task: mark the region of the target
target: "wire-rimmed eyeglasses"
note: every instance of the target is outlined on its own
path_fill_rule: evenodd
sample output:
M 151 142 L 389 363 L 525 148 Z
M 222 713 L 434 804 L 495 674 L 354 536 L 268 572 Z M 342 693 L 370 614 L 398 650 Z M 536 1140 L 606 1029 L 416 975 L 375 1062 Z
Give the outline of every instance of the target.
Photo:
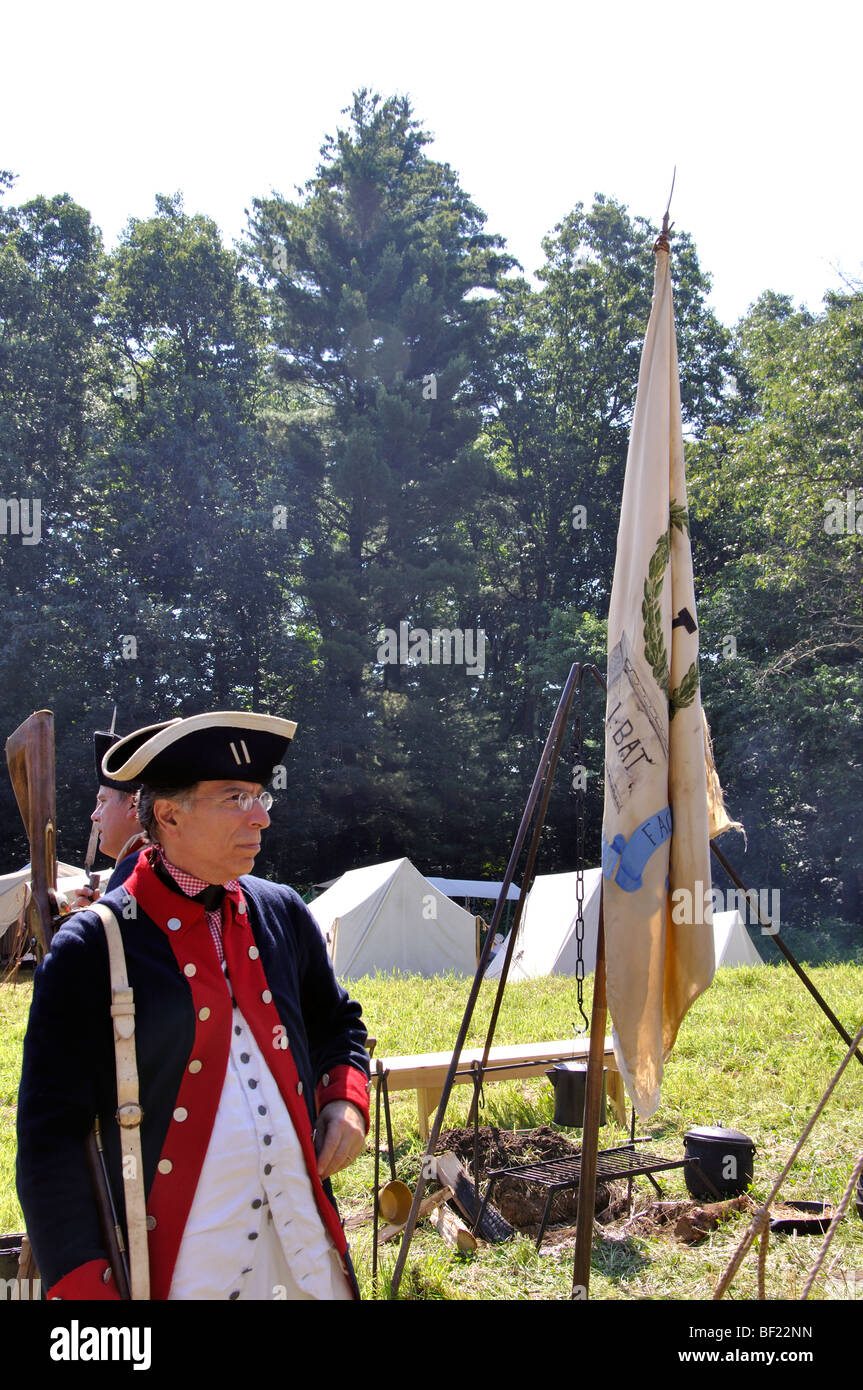
M 259 802 L 262 808 L 265 812 L 269 812 L 273 804 L 273 797 L 269 791 L 265 790 L 256 796 L 244 791 L 236 794 L 236 808 L 244 814 L 251 810 L 255 802 Z

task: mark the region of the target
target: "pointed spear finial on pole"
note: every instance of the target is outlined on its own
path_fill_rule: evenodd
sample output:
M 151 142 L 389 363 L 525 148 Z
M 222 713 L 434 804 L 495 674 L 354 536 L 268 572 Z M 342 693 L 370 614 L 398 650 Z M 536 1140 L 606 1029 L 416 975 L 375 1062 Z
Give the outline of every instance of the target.
M 676 166 L 674 166 L 671 188 L 667 205 L 664 213 L 661 232 L 654 245 L 654 254 L 659 248 L 669 253 L 670 249 L 670 235 L 674 224 L 669 222 L 669 213 L 676 177 Z
M 115 731 L 116 720 L 117 712 L 117 707 L 115 703 L 113 710 L 111 725 L 109 732 L 113 735 Z

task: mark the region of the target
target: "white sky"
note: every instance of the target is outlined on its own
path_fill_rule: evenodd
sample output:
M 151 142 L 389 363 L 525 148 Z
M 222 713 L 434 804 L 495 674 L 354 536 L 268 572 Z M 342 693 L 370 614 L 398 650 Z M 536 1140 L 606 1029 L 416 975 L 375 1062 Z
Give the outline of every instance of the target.
M 328 0 L 318 9 L 306 2 L 162 0 L 44 0 L 29 10 L 5 11 L 0 28 L 0 165 L 20 175 L 13 199 L 67 191 L 88 208 L 112 245 L 129 216 L 149 216 L 156 192 L 183 191 L 186 209 L 213 216 L 229 240 L 242 234 L 250 199 L 276 188 L 288 195 L 314 173 L 320 146 L 359 86 L 410 95 L 417 118 L 437 138 L 428 153 L 452 164 L 465 188 L 529 273 L 542 264 L 541 239 L 573 206 L 600 191 L 659 221 L 677 164 L 672 219 L 694 237 L 703 268 L 713 276 L 712 303 L 725 322 L 733 322 L 765 288 L 785 292 L 817 311 L 825 289 L 840 284 L 838 271 L 863 279 L 863 181 L 860 176 L 860 64 L 863 6 L 853 0 L 748 0 L 718 4 L 616 0 L 606 6 L 557 0 L 514 6 L 484 1 Z

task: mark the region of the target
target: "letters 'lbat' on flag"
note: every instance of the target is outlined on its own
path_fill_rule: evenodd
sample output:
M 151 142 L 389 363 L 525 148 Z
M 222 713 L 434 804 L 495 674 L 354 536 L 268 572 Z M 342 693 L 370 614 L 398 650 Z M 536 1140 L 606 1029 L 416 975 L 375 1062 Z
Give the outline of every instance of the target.
M 663 1067 L 688 1007 L 711 982 L 714 970 L 713 932 L 710 923 L 672 921 L 671 897 L 676 889 L 688 888 L 690 903 L 710 889 L 710 836 L 728 827 L 700 700 L 697 623 L 689 533 L 677 353 L 668 244 L 664 236 L 657 241 L 653 303 L 643 349 L 624 486 L 608 627 L 608 688 L 605 733 L 605 798 L 603 824 L 603 898 L 607 953 L 607 988 L 617 1062 L 639 1116 L 647 1119 L 658 1106 Z

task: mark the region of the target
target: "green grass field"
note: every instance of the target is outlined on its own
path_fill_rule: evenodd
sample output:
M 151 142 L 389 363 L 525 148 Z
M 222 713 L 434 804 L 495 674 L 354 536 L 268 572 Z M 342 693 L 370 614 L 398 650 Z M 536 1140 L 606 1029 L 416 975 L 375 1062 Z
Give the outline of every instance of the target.
M 723 969 L 686 1018 L 667 1068 L 659 1111 L 636 1132 L 655 1136 L 655 1147 L 670 1157 L 682 1157 L 684 1132 L 694 1124 L 724 1124 L 742 1129 L 756 1142 L 754 1199 L 765 1198 L 846 1049 L 790 970 L 779 967 Z M 414 1237 L 401 1293 L 409 1299 L 567 1299 L 572 1277 L 572 1241 L 556 1242 L 553 1230 L 538 1255 L 530 1238 L 482 1250 L 467 1260 L 455 1255 L 427 1225 L 421 1225 Z M 708 1299 L 750 1218 L 737 1214 L 695 1248 L 678 1244 L 671 1235 L 633 1236 L 615 1224 L 594 1241 L 590 1296 L 601 1299 Z M 470 984 L 460 979 L 376 976 L 351 983 L 381 1055 L 451 1048 L 456 1035 Z M 863 1069 L 853 1061 L 784 1186 L 783 1198 L 838 1201 L 863 1146 Z M 0 995 L 0 1224 L 4 1231 L 21 1230 L 21 1216 L 14 1190 L 14 1111 L 21 1046 L 29 1001 L 29 986 L 1 986 Z M 562 977 L 508 985 L 496 1035 L 498 1043 L 567 1037 L 576 1014 L 574 981 Z M 482 1122 L 507 1129 L 551 1123 L 554 1101 L 549 1084 L 541 1079 L 488 1085 Z M 838 1230 L 812 1298 L 863 1299 L 863 1225 L 852 1208 Z M 819 1238 L 773 1235 L 769 1243 L 767 1297 L 781 1299 L 798 1298 L 820 1243 Z M 815 967 L 811 973 L 822 992 L 852 1034 L 863 1016 L 863 966 L 846 964 Z M 391 1097 L 399 1176 L 414 1185 L 422 1147 L 417 1128 L 415 1097 L 410 1093 Z M 351 1231 L 351 1246 L 364 1297 L 386 1297 L 398 1243 L 382 1247 L 377 1292 L 371 1286 L 371 1225 Z M 335 1182 L 343 1217 L 370 1209 L 373 1178 L 372 1142 L 362 1158 Z M 756 1297 L 756 1256 L 751 1251 L 731 1289 L 732 1298 Z M 467 1045 L 482 1043 L 494 989 L 484 985 Z M 466 1123 L 470 1090 L 456 1087 L 445 1125 Z M 681 1169 L 659 1177 L 667 1200 L 687 1197 Z M 613 1121 L 600 1133 L 603 1147 L 619 1143 L 627 1136 Z M 653 1190 L 645 1178 L 636 1180 L 636 1209 L 653 1200 Z

